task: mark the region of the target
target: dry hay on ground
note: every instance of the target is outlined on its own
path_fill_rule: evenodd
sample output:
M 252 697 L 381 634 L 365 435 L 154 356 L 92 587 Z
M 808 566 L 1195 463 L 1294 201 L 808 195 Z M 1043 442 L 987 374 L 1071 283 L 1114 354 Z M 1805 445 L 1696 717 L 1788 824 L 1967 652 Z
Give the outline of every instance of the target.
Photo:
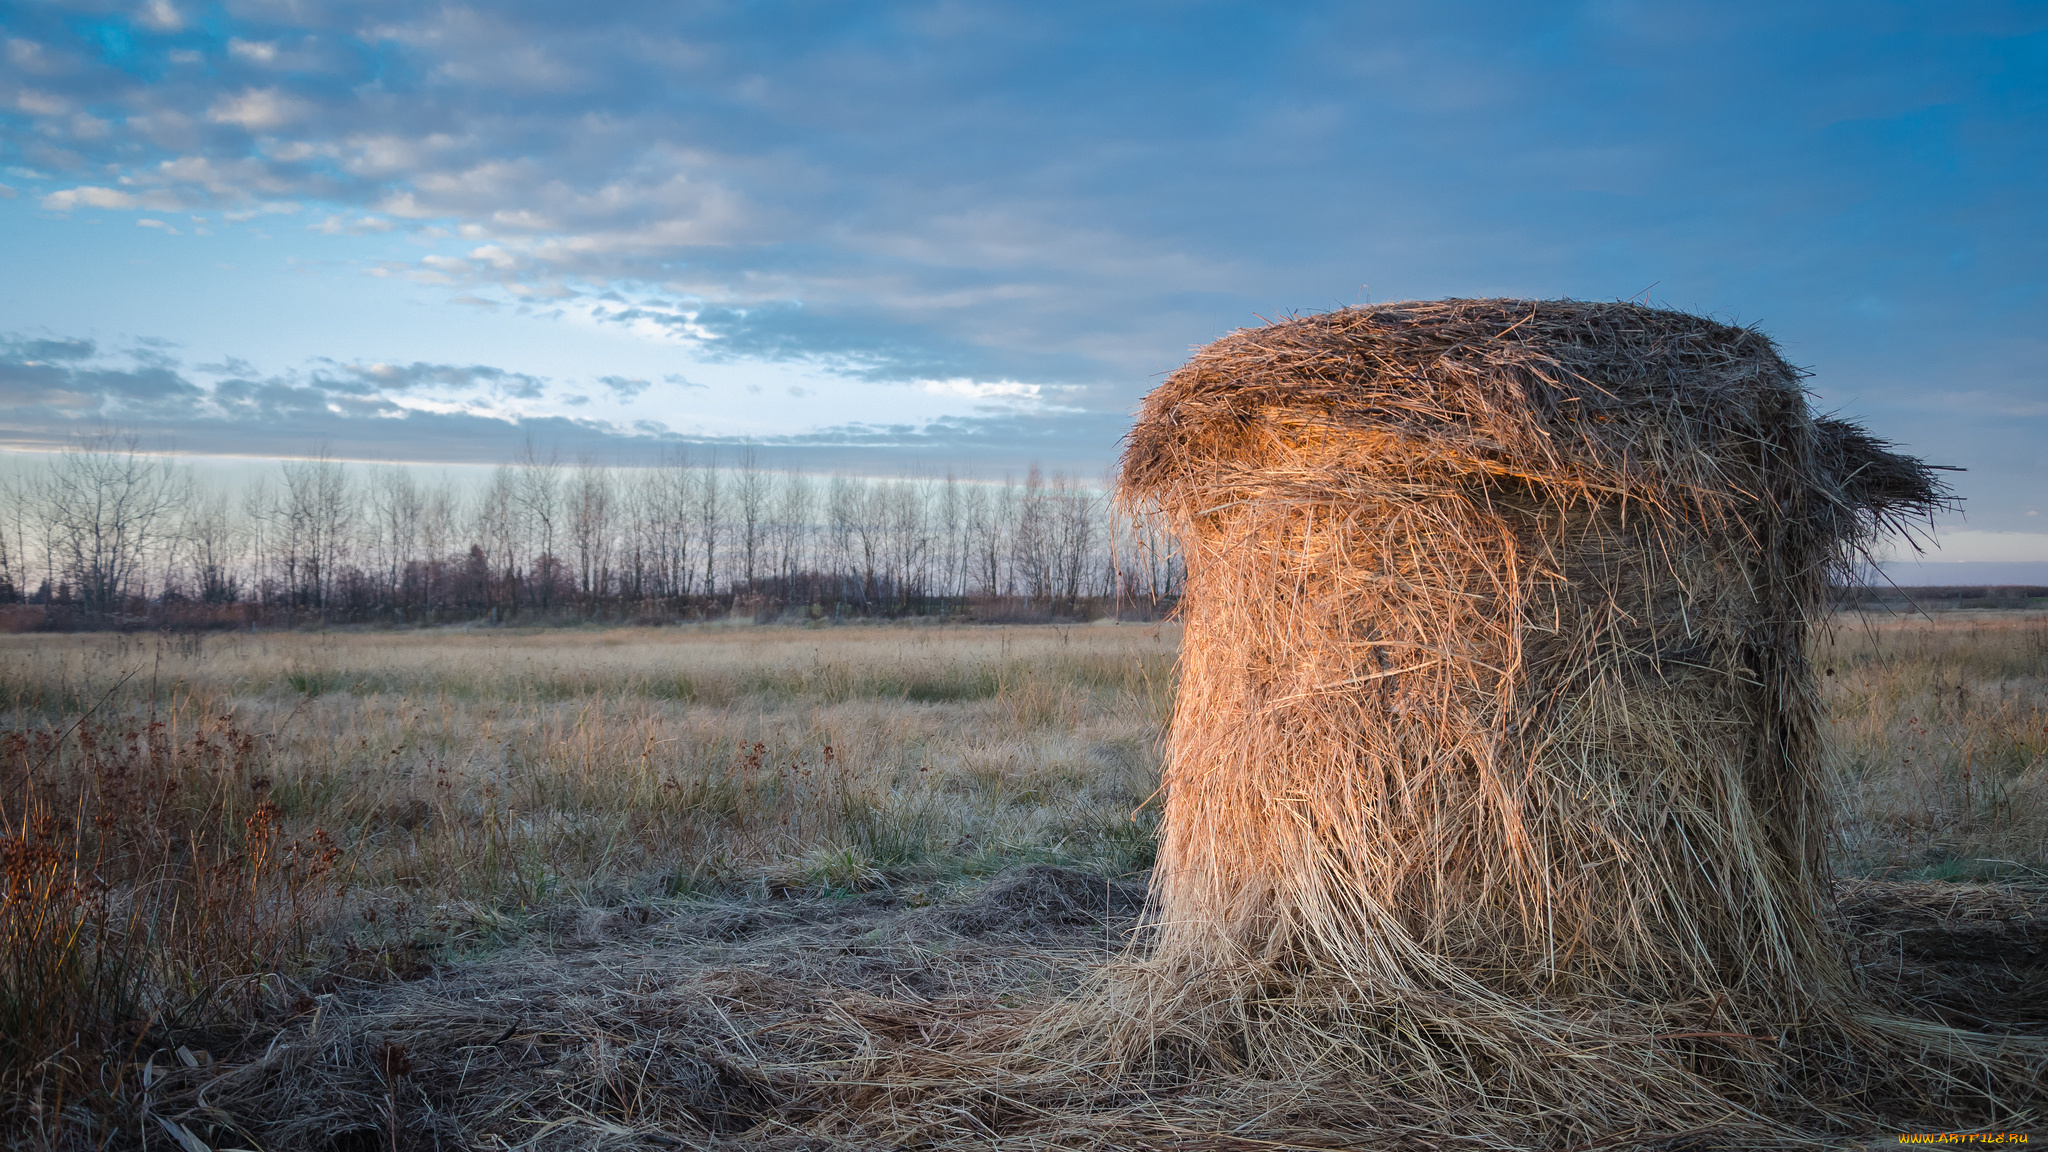
M 1839 907 L 1855 937 L 1854 960 L 1868 981 L 1910 1004 L 1915 1014 L 1958 1027 L 1996 1031 L 2040 1029 L 2048 1020 L 2048 887 L 1854 879 L 1838 883 Z
M 1135 922 L 1137 889 L 1081 873 L 1035 865 L 1005 874 L 971 901 L 917 909 L 883 893 L 852 899 L 801 898 L 650 914 L 644 907 L 588 911 L 509 953 L 396 985 L 352 985 L 308 1002 L 285 996 L 276 1017 L 249 1035 L 211 1040 L 215 1058 L 192 1070 L 157 1056 L 153 1109 L 216 1147 L 253 1147 L 275 1152 L 373 1152 L 387 1147 L 394 1117 L 400 1150 L 523 1147 L 543 1152 L 577 1149 L 796 1149 L 955 1148 L 1222 1149 L 1516 1146 L 1514 1134 L 1430 1115 L 1394 1092 L 1375 1111 L 1357 1107 L 1356 1087 L 1336 1077 L 1305 1083 L 1218 1076 L 1139 1085 L 1061 1064 L 1002 1064 L 993 1054 L 1018 1043 L 1037 1014 L 1115 956 Z M 1968 1003 L 2018 1029 L 2048 1033 L 2048 1004 L 2023 994 L 1999 1005 L 1986 989 L 2020 990 L 2048 978 L 2048 889 L 1854 881 L 1843 890 L 1863 965 L 1913 964 L 1918 998 Z M 1705 1135 L 1673 1143 L 1624 1124 L 1603 1147 L 1731 1147 Z M 1837 1147 L 1894 1142 L 1892 1133 L 1848 1129 Z M 1812 1147 L 1791 1139 L 1762 1139 L 1738 1146 Z
M 915 909 L 889 894 L 723 903 L 677 914 L 632 907 L 553 916 L 534 942 L 494 957 L 392 985 L 357 984 L 320 996 L 280 991 L 270 1021 L 249 1036 L 184 1039 L 186 1046 L 218 1048 L 217 1058 L 191 1069 L 159 1056 L 153 1109 L 218 1147 L 238 1143 L 274 1151 L 367 1152 L 387 1146 L 394 1114 L 402 1148 L 460 1148 L 702 1144 L 745 1132 L 749 1147 L 807 1146 L 804 1131 L 903 1049 L 937 1053 L 1014 1033 L 1030 1005 L 1055 999 L 1119 946 L 1142 899 L 1142 887 L 1062 868 L 1033 864 L 1004 873 L 971 900 Z

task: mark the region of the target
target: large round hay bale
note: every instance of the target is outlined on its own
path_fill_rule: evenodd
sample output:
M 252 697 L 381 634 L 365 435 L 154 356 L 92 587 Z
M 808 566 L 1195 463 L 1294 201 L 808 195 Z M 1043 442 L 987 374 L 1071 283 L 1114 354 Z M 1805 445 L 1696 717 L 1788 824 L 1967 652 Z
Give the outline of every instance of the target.
M 1374 305 L 1288 320 L 1215 341 L 1150 394 L 1126 447 L 1122 494 L 1175 524 L 1187 562 L 1181 683 L 1168 741 L 1162 840 L 1151 896 L 1149 953 L 1117 1012 L 1161 1059 L 1250 1069 L 1350 1061 L 1416 1093 L 1435 1092 L 1616 1115 L 1666 1102 L 1775 1098 L 1797 1036 L 1834 1035 L 1865 1004 L 1844 960 L 1830 895 L 1815 686 L 1806 655 L 1831 583 L 1878 532 L 1927 515 L 1947 498 L 1931 471 L 1848 424 L 1814 416 L 1796 371 L 1757 330 L 1630 304 L 1491 299 Z

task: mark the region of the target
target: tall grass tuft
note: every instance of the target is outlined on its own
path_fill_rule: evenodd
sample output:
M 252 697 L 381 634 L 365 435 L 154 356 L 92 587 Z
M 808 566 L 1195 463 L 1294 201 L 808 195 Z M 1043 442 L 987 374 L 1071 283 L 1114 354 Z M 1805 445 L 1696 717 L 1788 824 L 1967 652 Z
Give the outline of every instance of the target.
M 0 1062 L 0 1117 L 56 1143 L 72 1128 L 118 1112 L 138 1089 L 130 1059 L 143 1045 L 244 1018 L 266 992 L 264 977 L 303 963 L 311 941 L 310 927 L 333 901 L 332 875 L 342 853 L 323 829 L 295 841 L 283 835 L 259 739 L 221 718 L 192 733 L 177 735 L 162 720 L 124 729 L 91 724 L 10 732 L 0 739 Z

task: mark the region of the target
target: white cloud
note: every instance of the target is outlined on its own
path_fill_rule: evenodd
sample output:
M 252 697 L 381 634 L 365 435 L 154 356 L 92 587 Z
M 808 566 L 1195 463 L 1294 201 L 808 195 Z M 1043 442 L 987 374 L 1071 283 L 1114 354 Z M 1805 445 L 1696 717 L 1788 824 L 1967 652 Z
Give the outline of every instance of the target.
M 278 53 L 276 43 L 232 38 L 228 42 L 228 53 L 235 58 L 266 66 L 275 63 Z
M 519 262 L 517 258 L 498 245 L 492 244 L 480 246 L 469 253 L 470 259 L 483 261 L 500 270 L 508 270 L 516 266 Z
M 302 210 L 302 205 L 292 201 L 264 203 L 251 208 L 240 209 L 222 213 L 222 219 L 231 222 L 244 222 L 265 214 L 292 214 Z
M 1044 386 L 1009 381 L 979 382 L 964 378 L 922 382 L 922 388 L 927 394 L 961 396 L 976 399 L 990 399 L 999 398 L 1033 400 L 1042 398 Z
M 148 0 L 141 7 L 137 18 L 144 24 L 159 31 L 171 32 L 181 30 L 184 25 L 183 15 L 167 0 Z
M 128 130 L 168 150 L 181 151 L 197 147 L 202 143 L 192 119 L 178 110 L 169 108 L 159 108 L 127 116 L 125 123 Z
M 19 70 L 40 72 L 47 70 L 47 62 L 40 44 L 26 39 L 12 38 L 7 41 L 6 52 L 8 63 Z
M 17 195 L 17 191 L 9 185 L 0 184 L 0 199 L 14 199 Z
M 69 211 L 78 206 L 108 209 L 132 209 L 140 206 L 140 200 L 131 194 L 108 188 L 93 186 L 83 186 L 78 188 L 63 190 L 49 194 L 42 201 L 42 208 L 54 211 Z
M 59 96 L 25 88 L 18 91 L 15 97 L 15 103 L 18 109 L 31 115 L 46 116 L 62 115 L 70 111 L 72 107 L 71 102 Z
M 439 214 L 419 204 L 415 196 L 410 192 L 402 192 L 387 197 L 374 206 L 375 210 L 405 219 L 421 219 L 433 217 Z
M 351 235 L 390 232 L 395 226 L 391 221 L 377 217 L 362 217 L 352 220 L 341 214 L 333 214 L 314 224 L 307 225 L 308 229 L 330 235 L 344 234 Z
M 720 335 L 698 323 L 699 310 L 655 301 L 636 302 L 629 310 L 611 310 L 601 303 L 585 301 L 572 308 L 569 314 L 588 323 L 617 324 L 640 338 L 665 343 L 688 339 L 710 342 L 720 339 Z M 680 377 L 670 382 L 682 382 Z
M 534 160 L 522 158 L 514 160 L 490 160 L 456 172 L 422 172 L 415 176 L 415 184 L 422 191 L 438 198 L 471 201 L 501 200 L 524 195 L 547 175 L 544 168 Z
M 243 194 L 243 189 L 260 177 L 260 169 L 254 161 L 247 159 L 219 162 L 203 156 L 182 156 L 158 164 L 157 173 L 164 180 L 199 186 L 218 196 L 238 197 Z
M 274 160 L 292 163 L 334 154 L 336 150 L 332 145 L 304 141 L 272 139 L 261 141 L 257 150 L 263 155 Z
M 179 230 L 160 220 L 145 218 L 136 220 L 137 226 L 161 230 L 172 236 L 181 235 Z
M 457 145 L 456 138 L 446 133 L 431 133 L 423 137 L 413 138 L 391 134 L 355 135 L 342 140 L 335 149 L 346 169 L 353 174 L 372 177 L 409 174 L 426 166 L 434 154 L 444 152 Z
M 208 117 L 215 122 L 236 124 L 252 132 L 273 130 L 297 119 L 305 113 L 306 107 L 302 101 L 273 89 L 248 89 L 238 95 L 223 97 L 209 108 Z
M 538 231 L 549 230 L 559 226 L 556 222 L 540 214 L 527 209 L 499 210 L 492 213 L 491 219 L 494 224 L 501 227 L 525 231 Z

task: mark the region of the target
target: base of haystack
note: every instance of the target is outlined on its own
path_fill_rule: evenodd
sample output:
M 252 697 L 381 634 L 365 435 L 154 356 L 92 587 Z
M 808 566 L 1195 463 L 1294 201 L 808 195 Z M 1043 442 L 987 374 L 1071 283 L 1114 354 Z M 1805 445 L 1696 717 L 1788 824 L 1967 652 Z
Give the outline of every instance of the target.
M 1991 1033 L 1847 1004 L 1775 1035 L 1732 1030 L 1716 1017 L 1726 1003 L 1531 1006 L 1415 993 L 1377 998 L 1336 976 L 1313 980 L 1245 968 L 1187 976 L 1133 964 L 1108 972 L 1066 1009 L 1043 1018 L 1035 1045 L 1116 1078 L 1153 1087 L 1223 1081 L 1323 1085 L 1324 1103 L 1422 1112 L 1446 1127 L 1513 1135 L 1513 1146 L 1586 1146 L 1619 1131 L 1745 1134 L 1745 1139 L 1812 1136 L 1812 1129 L 1851 1129 L 1885 1119 L 1948 1130 L 1996 1125 L 2018 1127 L 2048 1106 L 2048 1039 L 2019 1030 Z M 1999 975 L 1973 970 L 1959 976 L 1920 968 L 1914 975 L 1939 997 L 1964 1002 L 1989 1019 L 1982 991 L 2001 983 Z
M 285 1015 L 244 1037 L 189 1041 L 214 1052 L 211 1064 L 158 1072 L 153 1109 L 199 1128 L 206 1115 L 241 1127 L 218 1138 L 277 1151 L 384 1147 L 387 1108 L 395 1109 L 402 1148 L 444 1147 L 789 1149 L 1194 1149 L 1843 1148 L 1895 1144 L 1899 1131 L 2039 1128 L 2023 1111 L 2043 1098 L 1931 1102 L 1925 1055 L 1895 1043 L 1881 1053 L 1899 1072 L 1896 1085 L 1829 1109 L 1743 1111 L 1715 1093 L 1689 1100 L 1644 1074 L 1635 1088 L 1655 1105 L 1631 1114 L 1582 1052 L 1541 1069 L 1601 1095 L 1576 1100 L 1505 1077 L 1495 1103 L 1431 1094 L 1429 1068 L 1362 1068 L 1338 1055 L 1321 1064 L 1312 1045 L 1291 1048 L 1287 1074 L 1161 1060 L 1095 1064 L 1105 1036 L 1132 1032 L 1103 1022 L 1101 1001 L 1071 992 L 1073 976 L 1095 965 L 1100 979 L 1121 973 L 1120 947 L 1136 916 L 1136 889 L 1042 866 L 1011 875 L 966 903 L 915 909 L 883 892 L 859 902 L 788 898 L 677 915 L 567 923 L 527 951 L 440 971 L 426 979 L 337 991 L 317 1019 Z M 1842 888 L 1861 971 L 1928 1018 L 2001 1030 L 2010 1037 L 2048 1036 L 2048 888 L 1856 883 Z M 404 1045 L 415 1068 L 394 1092 L 371 1056 L 384 1044 Z M 1517 1110 L 1515 1099 L 1555 1100 L 1548 1112 Z M 1408 1010 L 1408 1027 L 1426 1030 L 1426 1006 Z M 1740 1051 L 1699 1039 L 1698 1052 Z
M 1380 994 L 1338 974 L 1305 975 L 1249 964 L 1179 969 L 1139 958 L 1106 969 L 1072 1001 L 1042 1018 L 1034 1042 L 1113 1079 L 1154 1086 L 1239 1082 L 1320 1086 L 1321 1104 L 1432 1116 L 1431 1130 L 1477 1137 L 1481 1145 L 1592 1148 L 1713 1137 L 1700 1147 L 1802 1145 L 1870 1128 L 2022 1131 L 2048 1116 L 2048 889 L 1851 880 L 1837 885 L 1838 902 L 1851 932 L 1849 965 L 1864 995 L 1818 1006 L 1808 1020 L 1772 1033 L 1757 1032 L 1730 997 L 1667 1005 L 1581 999 L 1548 1005 L 1411 990 Z

